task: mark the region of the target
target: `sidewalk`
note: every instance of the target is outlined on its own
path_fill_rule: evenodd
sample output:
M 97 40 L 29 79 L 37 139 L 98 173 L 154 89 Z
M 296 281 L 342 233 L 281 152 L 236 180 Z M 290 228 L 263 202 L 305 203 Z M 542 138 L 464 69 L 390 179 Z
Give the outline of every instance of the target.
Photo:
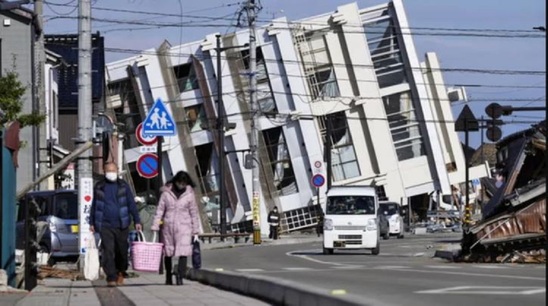
M 13 297 L 0 295 L 0 305 L 33 306 L 54 306 L 63 305 L 93 306 L 108 305 L 119 306 L 140 305 L 144 306 L 157 305 L 221 305 L 225 306 L 248 305 L 270 305 L 259 300 L 226 291 L 185 279 L 183 286 L 164 286 L 165 276 L 157 273 L 144 273 L 138 272 L 139 277 L 126 279 L 124 286 L 113 288 L 106 287 L 106 282 L 102 280 L 92 283 L 88 281 L 73 281 L 65 279 L 58 279 L 50 278 L 46 279 L 30 293 L 16 303 L 13 302 Z

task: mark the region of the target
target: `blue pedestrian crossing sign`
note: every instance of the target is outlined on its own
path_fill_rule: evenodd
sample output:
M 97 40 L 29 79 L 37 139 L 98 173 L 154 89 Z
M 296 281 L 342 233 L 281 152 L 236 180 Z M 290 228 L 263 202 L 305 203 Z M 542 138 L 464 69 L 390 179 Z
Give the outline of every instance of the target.
M 142 133 L 146 136 L 173 136 L 176 134 L 175 123 L 172 117 L 167 109 L 163 103 L 161 99 L 157 99 L 155 103 L 149 112 L 146 118 L 143 122 Z

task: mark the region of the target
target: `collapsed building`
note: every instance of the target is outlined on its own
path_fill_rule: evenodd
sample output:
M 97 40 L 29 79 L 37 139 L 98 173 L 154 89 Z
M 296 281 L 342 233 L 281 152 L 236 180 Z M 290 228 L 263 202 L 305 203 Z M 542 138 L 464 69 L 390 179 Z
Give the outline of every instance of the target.
M 501 140 L 497 145 L 497 164 L 493 178 L 486 178 L 482 179 L 486 194 L 489 198 L 482 207 L 482 220 L 473 225 L 464 234 L 462 244 L 462 259 L 472 261 L 507 262 L 545 262 L 546 236 L 546 126 L 544 121 L 526 130 L 515 133 Z

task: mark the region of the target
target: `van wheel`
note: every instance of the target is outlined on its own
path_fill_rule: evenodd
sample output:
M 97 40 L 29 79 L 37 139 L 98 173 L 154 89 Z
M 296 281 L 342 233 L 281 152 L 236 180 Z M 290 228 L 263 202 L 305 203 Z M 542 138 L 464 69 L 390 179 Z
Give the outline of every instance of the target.
M 374 248 L 371 250 L 371 254 L 374 255 L 378 255 L 380 252 L 380 246 L 378 242 L 376 248 Z
M 335 251 L 331 248 L 325 248 L 324 246 L 323 250 L 323 254 L 328 255 L 332 255 L 334 252 Z

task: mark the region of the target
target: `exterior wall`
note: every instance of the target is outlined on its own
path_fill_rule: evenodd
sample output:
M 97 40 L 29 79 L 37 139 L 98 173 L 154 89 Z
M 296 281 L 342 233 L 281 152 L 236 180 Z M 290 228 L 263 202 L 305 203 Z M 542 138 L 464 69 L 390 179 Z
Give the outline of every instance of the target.
M 261 216 L 262 232 L 267 233 L 266 213 L 275 205 L 283 212 L 306 208 L 317 203 L 318 190 L 321 202 L 326 190 L 326 184 L 317 190 L 311 183 L 312 175 L 319 173 L 326 174 L 324 159 L 324 119 L 337 113 L 346 115 L 347 137 L 351 139 L 357 167 L 352 174 L 333 182 L 334 185 L 367 185 L 382 186 L 389 200 L 407 204 L 407 199 L 419 195 L 427 195 L 437 190 L 449 195 L 451 184 L 459 183 L 463 162 L 462 148 L 452 125 L 452 114 L 440 73 L 430 74 L 410 67 L 420 67 L 410 35 L 398 35 L 396 46 L 401 54 L 401 65 L 406 77 L 404 81 L 386 86 L 378 80 L 380 73 L 374 69 L 374 50 L 367 33 L 356 28 L 356 24 L 365 25 L 385 18 L 387 11 L 398 32 L 409 31 L 401 0 L 396 0 L 387 4 L 359 10 L 355 3 L 338 7 L 336 12 L 293 22 L 283 18 L 276 19 L 268 26 L 256 30 L 257 45 L 261 52 L 266 73 L 268 90 L 275 104 L 275 112 L 261 113 L 258 123 L 259 132 L 265 135 L 274 129 L 281 129 L 288 158 L 284 165 L 289 165 L 295 175 L 289 192 L 277 188 L 265 137 L 260 136 L 259 153 L 262 165 L 261 184 Z M 161 56 L 152 55 L 149 49 L 141 55 L 107 65 L 108 82 L 115 82 L 128 78 L 127 67 L 131 67 L 144 115 L 155 98 L 163 98 L 178 123 L 178 137 L 168 137 L 164 146 L 173 173 L 179 170 L 193 172 L 200 159 L 194 148 L 213 143 L 211 155 L 211 174 L 217 182 L 211 186 L 215 195 L 218 182 L 217 130 L 211 127 L 218 117 L 216 99 L 217 77 L 222 76 L 222 96 L 228 121 L 236 124 L 235 129 L 226 132 L 227 167 L 225 181 L 232 184 L 234 190 L 228 190 L 231 206 L 228 218 L 234 223 L 250 219 L 251 180 L 251 168 L 246 170 L 243 151 L 249 150 L 249 88 L 244 69 L 243 49 L 236 48 L 248 41 L 249 32 L 242 31 L 222 37 L 221 71 L 217 71 L 216 38 L 214 34 L 206 36 L 204 40 L 173 47 L 166 42 L 159 49 Z M 303 59 L 309 50 L 305 45 L 311 31 L 319 32 L 328 54 L 330 77 L 335 76 L 336 94 L 316 96 L 317 90 L 311 87 L 310 67 Z M 406 121 L 416 127 L 416 135 L 406 130 L 409 138 L 418 137 L 420 146 L 413 145 L 412 156 L 401 156 L 398 145 L 388 108 L 393 95 L 398 95 L 397 104 L 411 103 L 410 111 L 404 110 Z M 204 75 L 199 89 L 180 92 L 173 67 L 190 62 L 201 67 Z M 204 108 L 206 127 L 190 131 L 188 124 L 188 109 L 195 106 Z M 138 148 L 126 149 L 126 161 L 133 161 L 140 155 Z M 433 54 L 427 54 L 427 67 L 438 67 L 437 60 Z M 445 166 L 453 162 L 458 170 L 449 174 Z
M 27 90 L 22 98 L 23 104 L 22 113 L 28 113 L 32 112 L 33 100 L 32 88 L 33 80 L 33 53 L 34 35 L 33 28 L 30 24 L 30 19 L 24 18 L 9 12 L 0 12 L 0 26 L 1 54 L 0 59 L 1 75 L 7 69 L 15 69 L 19 76 L 19 81 L 23 84 L 28 85 Z M 27 183 L 33 181 L 35 173 L 35 158 L 36 150 L 33 144 L 33 127 L 25 127 L 20 132 L 20 139 L 26 143 L 19 151 L 18 156 L 19 167 L 17 169 L 17 186 L 22 186 Z M 6 20 L 12 21 L 9 26 L 4 25 Z

